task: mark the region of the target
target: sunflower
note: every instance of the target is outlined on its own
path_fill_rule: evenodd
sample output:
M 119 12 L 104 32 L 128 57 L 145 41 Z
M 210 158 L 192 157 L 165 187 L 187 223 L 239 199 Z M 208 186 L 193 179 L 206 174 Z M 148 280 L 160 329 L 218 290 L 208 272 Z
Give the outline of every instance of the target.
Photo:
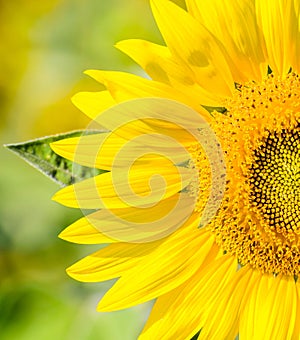
M 136 61 L 146 71 L 151 80 L 126 73 L 94 70 L 86 72 L 106 87 L 104 91 L 93 93 L 81 92 L 73 98 L 75 105 L 93 120 L 118 103 L 130 116 L 130 107 L 148 107 L 156 112 L 163 106 L 166 116 L 148 119 L 144 117 L 107 132 L 59 141 L 52 145 L 55 152 L 76 162 L 104 170 L 99 176 L 61 189 L 53 199 L 67 206 L 92 209 L 99 209 L 77 221 L 62 232 L 60 237 L 71 242 L 93 244 L 109 244 L 70 267 L 67 271 L 70 276 L 81 281 L 95 282 L 119 278 L 98 304 L 99 311 L 114 311 L 156 299 L 140 339 L 234 339 L 238 334 L 240 339 L 300 339 L 300 288 L 298 278 L 300 270 L 300 220 L 299 216 L 300 192 L 300 64 L 298 56 L 300 49 L 300 0 L 186 0 L 187 11 L 166 0 L 151 0 L 152 11 L 166 45 L 162 46 L 142 40 L 128 40 L 118 43 L 117 47 Z M 129 174 L 121 166 L 113 167 L 119 151 L 132 139 L 139 137 L 142 133 L 154 136 L 156 146 L 132 162 Z M 150 225 L 171 210 L 175 213 L 165 227 L 144 228 L 141 232 L 123 233 L 127 226 L 117 226 L 109 213 L 119 218 Z M 201 130 L 192 112 L 205 119 L 214 137 L 212 144 L 222 150 L 214 149 L 215 159 L 220 162 L 214 163 L 208 149 L 194 135 Z M 130 205 L 120 198 L 114 184 L 125 185 L 129 180 L 132 185 L 132 190 L 140 199 Z M 221 200 L 205 223 L 201 223 L 201 217 L 210 201 L 211 193 L 217 188 L 221 189 L 212 201 Z M 161 194 L 158 181 L 153 196 L 147 179 L 157 172 L 164 177 L 166 190 Z M 159 144 L 158 134 L 174 138 L 187 150 L 189 158 L 175 147 L 168 148 L 168 142 Z M 183 118 L 190 123 L 186 129 L 180 126 Z M 160 146 L 165 148 L 160 156 L 154 153 Z M 173 208 L 178 200 L 188 204 Z M 114 183 L 112 174 L 115 170 L 118 175 Z M 122 161 L 129 162 L 128 158 L 120 156 Z M 111 116 L 119 117 L 116 109 Z M 136 143 L 134 151 L 142 146 Z M 100 143 L 101 151 L 95 151 Z

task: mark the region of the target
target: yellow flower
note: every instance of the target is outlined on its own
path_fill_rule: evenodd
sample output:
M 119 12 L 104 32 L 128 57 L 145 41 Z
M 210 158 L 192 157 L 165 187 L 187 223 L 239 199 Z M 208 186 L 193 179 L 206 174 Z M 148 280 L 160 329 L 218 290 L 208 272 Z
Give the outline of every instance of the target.
M 107 90 L 97 93 L 78 93 L 73 102 L 93 120 L 100 124 L 108 121 L 109 132 L 56 142 L 51 146 L 58 154 L 82 164 L 106 170 L 95 178 L 64 188 L 53 199 L 67 206 L 100 210 L 84 217 L 62 232 L 61 238 L 78 243 L 111 243 L 67 269 L 69 275 L 80 281 L 100 281 L 119 278 L 98 305 L 101 312 L 126 308 L 156 298 L 155 305 L 139 339 L 189 339 L 200 331 L 198 339 L 233 339 L 239 334 L 239 339 L 300 339 L 300 288 L 297 280 L 300 270 L 300 161 L 299 157 L 300 139 L 300 61 L 298 57 L 300 49 L 300 0 L 186 0 L 187 12 L 168 0 L 151 0 L 153 13 L 166 44 L 162 47 L 143 40 L 129 40 L 118 43 L 117 47 L 135 60 L 151 76 L 151 80 L 120 72 L 92 71 L 86 72 L 105 86 Z M 118 157 L 118 151 L 143 134 L 148 135 L 153 144 L 139 159 L 132 151 Z M 130 204 L 122 199 L 126 183 L 130 183 L 133 194 L 128 199 L 140 197 Z M 153 117 L 130 121 L 130 114 L 147 111 L 149 107 Z M 158 180 L 152 188 L 147 180 L 158 173 L 165 178 L 165 190 L 161 192 L 162 181 Z M 171 221 L 160 227 L 154 223 L 166 213 L 172 215 Z M 168 147 L 170 138 L 176 139 L 189 155 L 175 145 Z M 148 145 L 143 138 L 141 143 L 135 143 L 132 150 L 139 151 L 142 144 L 147 149 Z M 210 214 L 204 224 L 200 222 L 209 204 Z M 141 231 L 130 229 L 131 223 L 142 223 Z M 135 157 L 128 172 L 126 166 L 129 154 Z M 211 154 L 203 140 L 209 140 L 214 147 Z M 113 120 L 119 118 L 125 125 L 114 125 Z M 202 137 L 196 134 L 203 128 L 208 133 Z M 209 127 L 205 129 L 200 117 L 204 117 Z M 156 225 L 154 230 L 147 230 L 147 223 Z M 116 226 L 116 218 L 127 222 Z M 166 135 L 160 145 L 158 135 Z M 226 168 L 226 178 L 223 172 L 223 156 Z M 213 203 L 220 201 L 215 207 L 210 200 L 213 191 Z M 120 102 L 116 109 L 107 109 Z M 121 166 L 113 164 L 120 159 Z M 223 152 L 219 153 L 219 141 Z M 183 205 L 174 208 L 176 202 Z M 162 155 L 154 154 L 159 149 Z

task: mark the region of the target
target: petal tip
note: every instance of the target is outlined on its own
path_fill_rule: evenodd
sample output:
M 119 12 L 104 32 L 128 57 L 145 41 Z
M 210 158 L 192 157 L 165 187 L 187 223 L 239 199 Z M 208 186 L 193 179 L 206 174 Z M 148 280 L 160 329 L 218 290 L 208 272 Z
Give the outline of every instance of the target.
M 57 155 L 60 148 L 59 147 L 61 141 L 54 141 L 56 142 L 51 142 L 49 145 L 53 152 L 54 151 Z
M 60 196 L 57 191 L 51 198 L 52 201 L 59 203 L 59 196 Z
M 65 241 L 68 241 L 68 236 L 69 238 L 68 232 L 66 232 L 67 228 L 63 230 L 58 234 L 58 238 L 59 238 Z
M 106 303 L 103 303 L 103 299 L 101 299 L 98 304 L 96 309 L 98 313 L 99 312 L 111 312 L 116 310 L 112 308 L 110 308 L 110 305 Z

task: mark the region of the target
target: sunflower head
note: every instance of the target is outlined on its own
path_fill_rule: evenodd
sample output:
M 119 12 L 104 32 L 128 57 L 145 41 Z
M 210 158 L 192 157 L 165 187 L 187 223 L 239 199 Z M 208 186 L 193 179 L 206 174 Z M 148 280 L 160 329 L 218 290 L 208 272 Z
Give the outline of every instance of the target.
M 218 115 L 216 128 L 221 136 L 226 157 L 228 170 L 227 175 L 228 180 L 226 195 L 222 208 L 219 212 L 214 223 L 213 229 L 216 233 L 217 242 L 228 252 L 235 253 L 242 265 L 249 263 L 263 272 L 292 275 L 299 275 L 299 233 L 300 227 L 298 214 L 300 193 L 299 188 L 299 150 L 300 146 L 299 135 L 300 104 L 298 100 L 300 93 L 300 81 L 298 75 L 293 72 L 282 78 L 270 74 L 259 84 L 255 82 L 249 82 L 239 86 L 232 98 L 224 102 L 227 109 L 226 115 Z
M 300 152 L 300 66 L 297 56 L 300 49 L 300 2 L 296 0 L 277 1 L 265 0 L 186 0 L 187 11 L 166 0 L 151 0 L 153 13 L 165 42 L 163 46 L 136 39 L 118 43 L 117 47 L 134 59 L 147 72 L 151 79 L 118 72 L 92 70 L 87 73 L 105 86 L 106 90 L 96 93 L 79 93 L 73 99 L 74 103 L 105 131 L 75 139 L 63 140 L 52 145 L 55 152 L 78 163 L 106 171 L 98 176 L 63 189 L 55 195 L 55 200 L 67 206 L 96 210 L 70 226 L 61 234 L 61 238 L 80 243 L 107 243 L 111 244 L 67 269 L 71 276 L 82 281 L 102 281 L 116 277 L 120 278 L 101 301 L 98 308 L 104 311 L 121 309 L 156 298 L 156 302 L 140 339 L 188 339 L 198 332 L 198 339 L 234 339 L 238 333 L 241 339 L 298 339 L 300 332 L 300 289 L 298 277 L 300 268 L 300 221 L 299 216 Z

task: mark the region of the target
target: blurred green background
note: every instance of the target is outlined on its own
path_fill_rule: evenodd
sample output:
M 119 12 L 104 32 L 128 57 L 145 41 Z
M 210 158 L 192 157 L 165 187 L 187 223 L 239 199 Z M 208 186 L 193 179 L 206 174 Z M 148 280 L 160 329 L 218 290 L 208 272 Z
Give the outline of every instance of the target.
M 99 85 L 81 73 L 87 68 L 122 70 L 141 74 L 141 70 L 127 57 L 113 47 L 117 41 L 128 38 L 142 38 L 161 43 L 161 38 L 152 16 L 148 0 L 44 0 L 40 2 L 32 0 L 0 1 L 0 62 L 0 140 L 1 144 L 19 142 L 47 135 L 86 127 L 88 120 L 71 104 L 70 97 L 78 91 L 99 90 Z M 1 146 L 0 189 L 0 251 L 0 336 L 1 340 L 62 339 L 96 339 L 131 340 L 136 338 L 141 329 L 149 311 L 149 306 L 143 305 L 124 311 L 112 313 L 96 313 L 97 302 L 112 283 L 79 283 L 65 275 L 65 268 L 100 247 L 84 246 L 67 243 L 57 238 L 57 233 L 81 216 L 79 212 L 58 205 L 49 199 L 59 187 Z

